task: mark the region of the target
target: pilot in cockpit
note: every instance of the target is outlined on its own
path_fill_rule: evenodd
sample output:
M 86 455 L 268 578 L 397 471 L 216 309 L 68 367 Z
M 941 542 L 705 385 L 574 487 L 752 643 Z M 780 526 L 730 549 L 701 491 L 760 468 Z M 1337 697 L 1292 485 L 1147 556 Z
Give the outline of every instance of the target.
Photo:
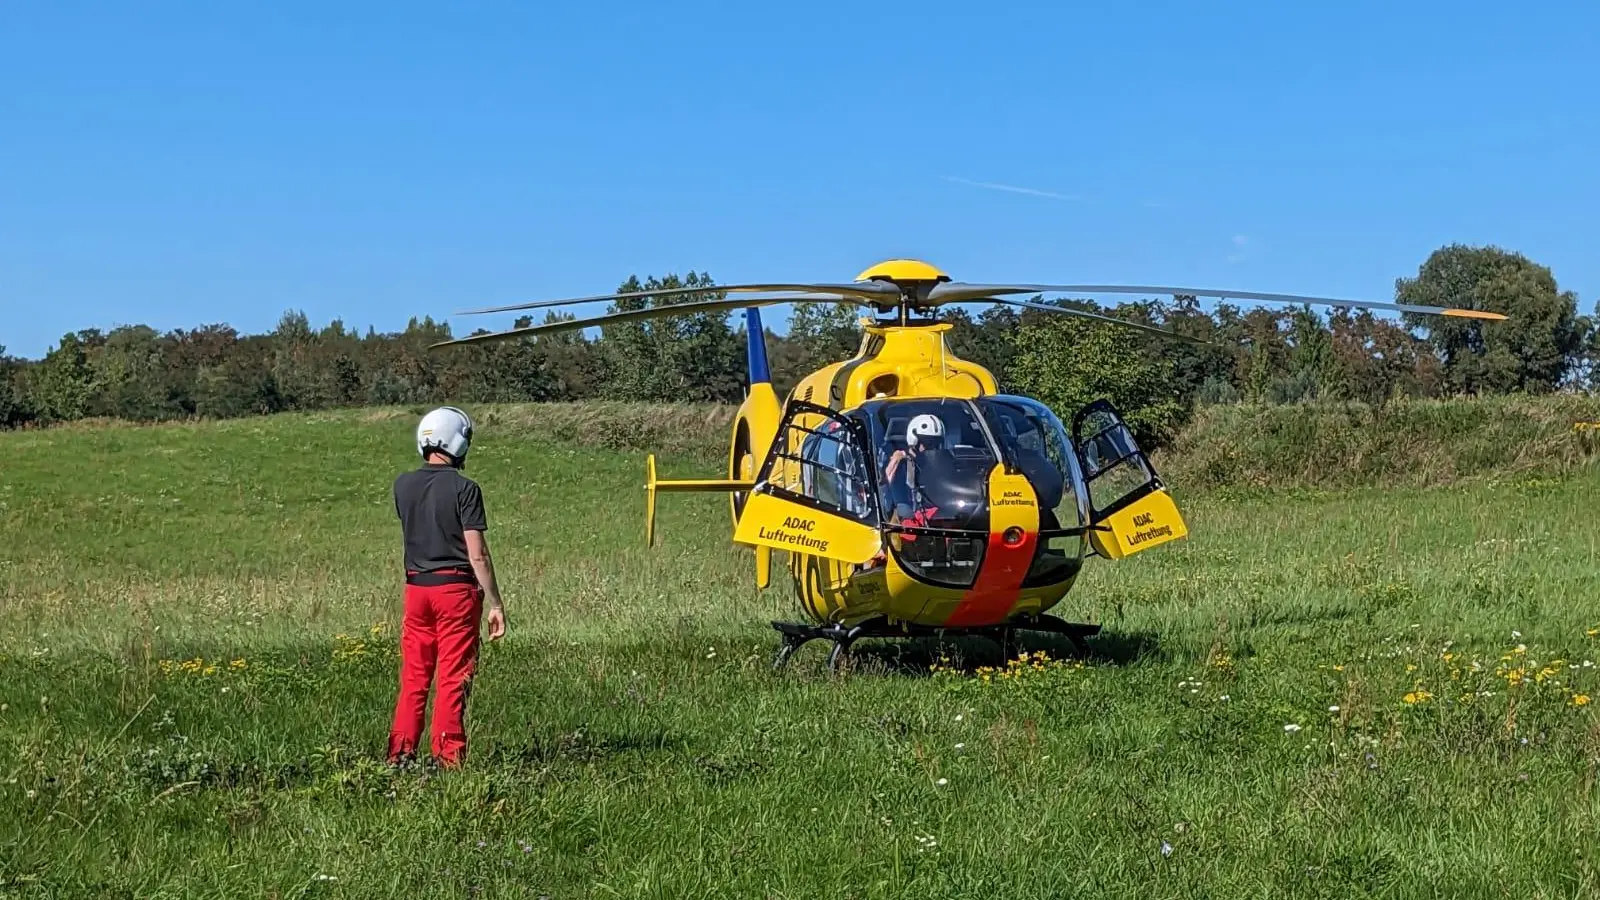
M 918 480 L 917 464 L 919 457 L 926 453 L 943 447 L 945 431 L 944 423 L 933 414 L 921 414 L 912 418 L 907 427 L 905 448 L 896 450 L 891 454 L 884 471 L 885 484 L 894 500 L 893 508 L 900 519 L 910 519 L 920 512 L 925 516 L 934 511 L 923 509 L 929 501 Z M 903 470 L 903 478 L 897 479 Z

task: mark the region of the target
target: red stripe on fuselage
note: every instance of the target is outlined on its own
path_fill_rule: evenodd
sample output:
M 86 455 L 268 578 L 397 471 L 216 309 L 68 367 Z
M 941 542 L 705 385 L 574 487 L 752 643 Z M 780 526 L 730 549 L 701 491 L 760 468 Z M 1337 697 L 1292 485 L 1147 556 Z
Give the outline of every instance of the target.
M 971 627 L 998 623 L 1010 612 L 1018 597 L 1022 583 L 1031 565 L 1037 541 L 1037 531 L 1027 531 L 1019 544 L 1013 547 L 1005 544 L 1001 533 L 991 533 L 979 573 L 972 587 L 967 590 L 946 623 L 950 626 Z

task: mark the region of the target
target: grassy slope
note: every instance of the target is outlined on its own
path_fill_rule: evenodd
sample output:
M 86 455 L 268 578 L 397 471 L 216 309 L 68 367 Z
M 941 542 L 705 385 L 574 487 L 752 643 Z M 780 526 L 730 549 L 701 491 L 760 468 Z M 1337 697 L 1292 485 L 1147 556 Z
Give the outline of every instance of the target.
M 1082 665 L 1026 667 L 1016 677 L 926 676 L 926 656 L 865 652 L 867 672 L 830 680 L 814 644 L 779 678 L 765 671 L 787 595 L 755 592 L 746 558 L 728 545 L 721 497 L 669 497 L 662 506 L 660 548 L 643 549 L 640 455 L 541 440 L 514 409 L 487 427 L 472 472 L 485 486 L 511 614 L 511 636 L 487 650 L 472 709 L 474 767 L 457 777 L 391 776 L 378 765 L 394 690 L 395 530 L 386 487 L 411 461 L 408 415 L 342 414 L 151 429 L 72 429 L 6 436 L 0 502 L 0 884 L 25 896 L 395 896 L 483 891 L 482 896 L 814 897 L 1097 896 L 1578 896 L 1597 892 L 1599 703 L 1574 707 L 1574 693 L 1600 698 L 1597 556 L 1600 474 L 1520 476 L 1465 487 L 1253 492 L 1176 490 L 1190 517 L 1192 539 L 1119 565 L 1093 564 L 1063 612 L 1107 625 L 1099 650 Z M 663 476 L 703 472 L 704 424 L 670 434 Z

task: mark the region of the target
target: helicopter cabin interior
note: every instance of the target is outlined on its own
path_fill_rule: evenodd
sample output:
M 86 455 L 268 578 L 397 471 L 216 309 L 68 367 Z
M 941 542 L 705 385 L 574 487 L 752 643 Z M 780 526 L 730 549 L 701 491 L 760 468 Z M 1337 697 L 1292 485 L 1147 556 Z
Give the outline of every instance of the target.
M 1087 548 L 1083 535 L 1090 511 L 1084 500 L 1082 471 L 1063 426 L 1044 405 L 1024 397 L 993 395 L 978 398 L 918 397 L 876 399 L 843 413 L 800 408 L 783 424 L 779 438 L 799 452 L 779 451 L 775 456 L 796 462 L 798 479 L 790 488 L 814 507 L 889 531 L 889 546 L 901 567 L 918 580 L 944 587 L 970 587 L 989 541 L 991 510 L 990 482 L 997 465 L 1022 474 L 1031 486 L 1040 510 L 1038 546 L 1027 585 L 1058 583 L 1076 574 Z M 927 431 L 912 447 L 908 437 L 914 421 Z M 883 564 L 880 558 L 861 565 L 864 571 Z

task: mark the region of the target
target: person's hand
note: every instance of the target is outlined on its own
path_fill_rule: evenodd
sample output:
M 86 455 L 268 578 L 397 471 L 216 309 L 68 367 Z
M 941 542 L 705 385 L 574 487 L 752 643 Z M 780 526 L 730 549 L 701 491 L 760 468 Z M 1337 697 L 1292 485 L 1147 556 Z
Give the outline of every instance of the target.
M 885 468 L 885 478 L 892 478 L 899 465 L 907 456 L 907 451 L 898 449 L 891 454 Z
M 505 633 L 506 625 L 505 615 L 502 606 L 496 605 L 488 610 L 487 619 L 489 640 L 494 641 L 499 639 Z

